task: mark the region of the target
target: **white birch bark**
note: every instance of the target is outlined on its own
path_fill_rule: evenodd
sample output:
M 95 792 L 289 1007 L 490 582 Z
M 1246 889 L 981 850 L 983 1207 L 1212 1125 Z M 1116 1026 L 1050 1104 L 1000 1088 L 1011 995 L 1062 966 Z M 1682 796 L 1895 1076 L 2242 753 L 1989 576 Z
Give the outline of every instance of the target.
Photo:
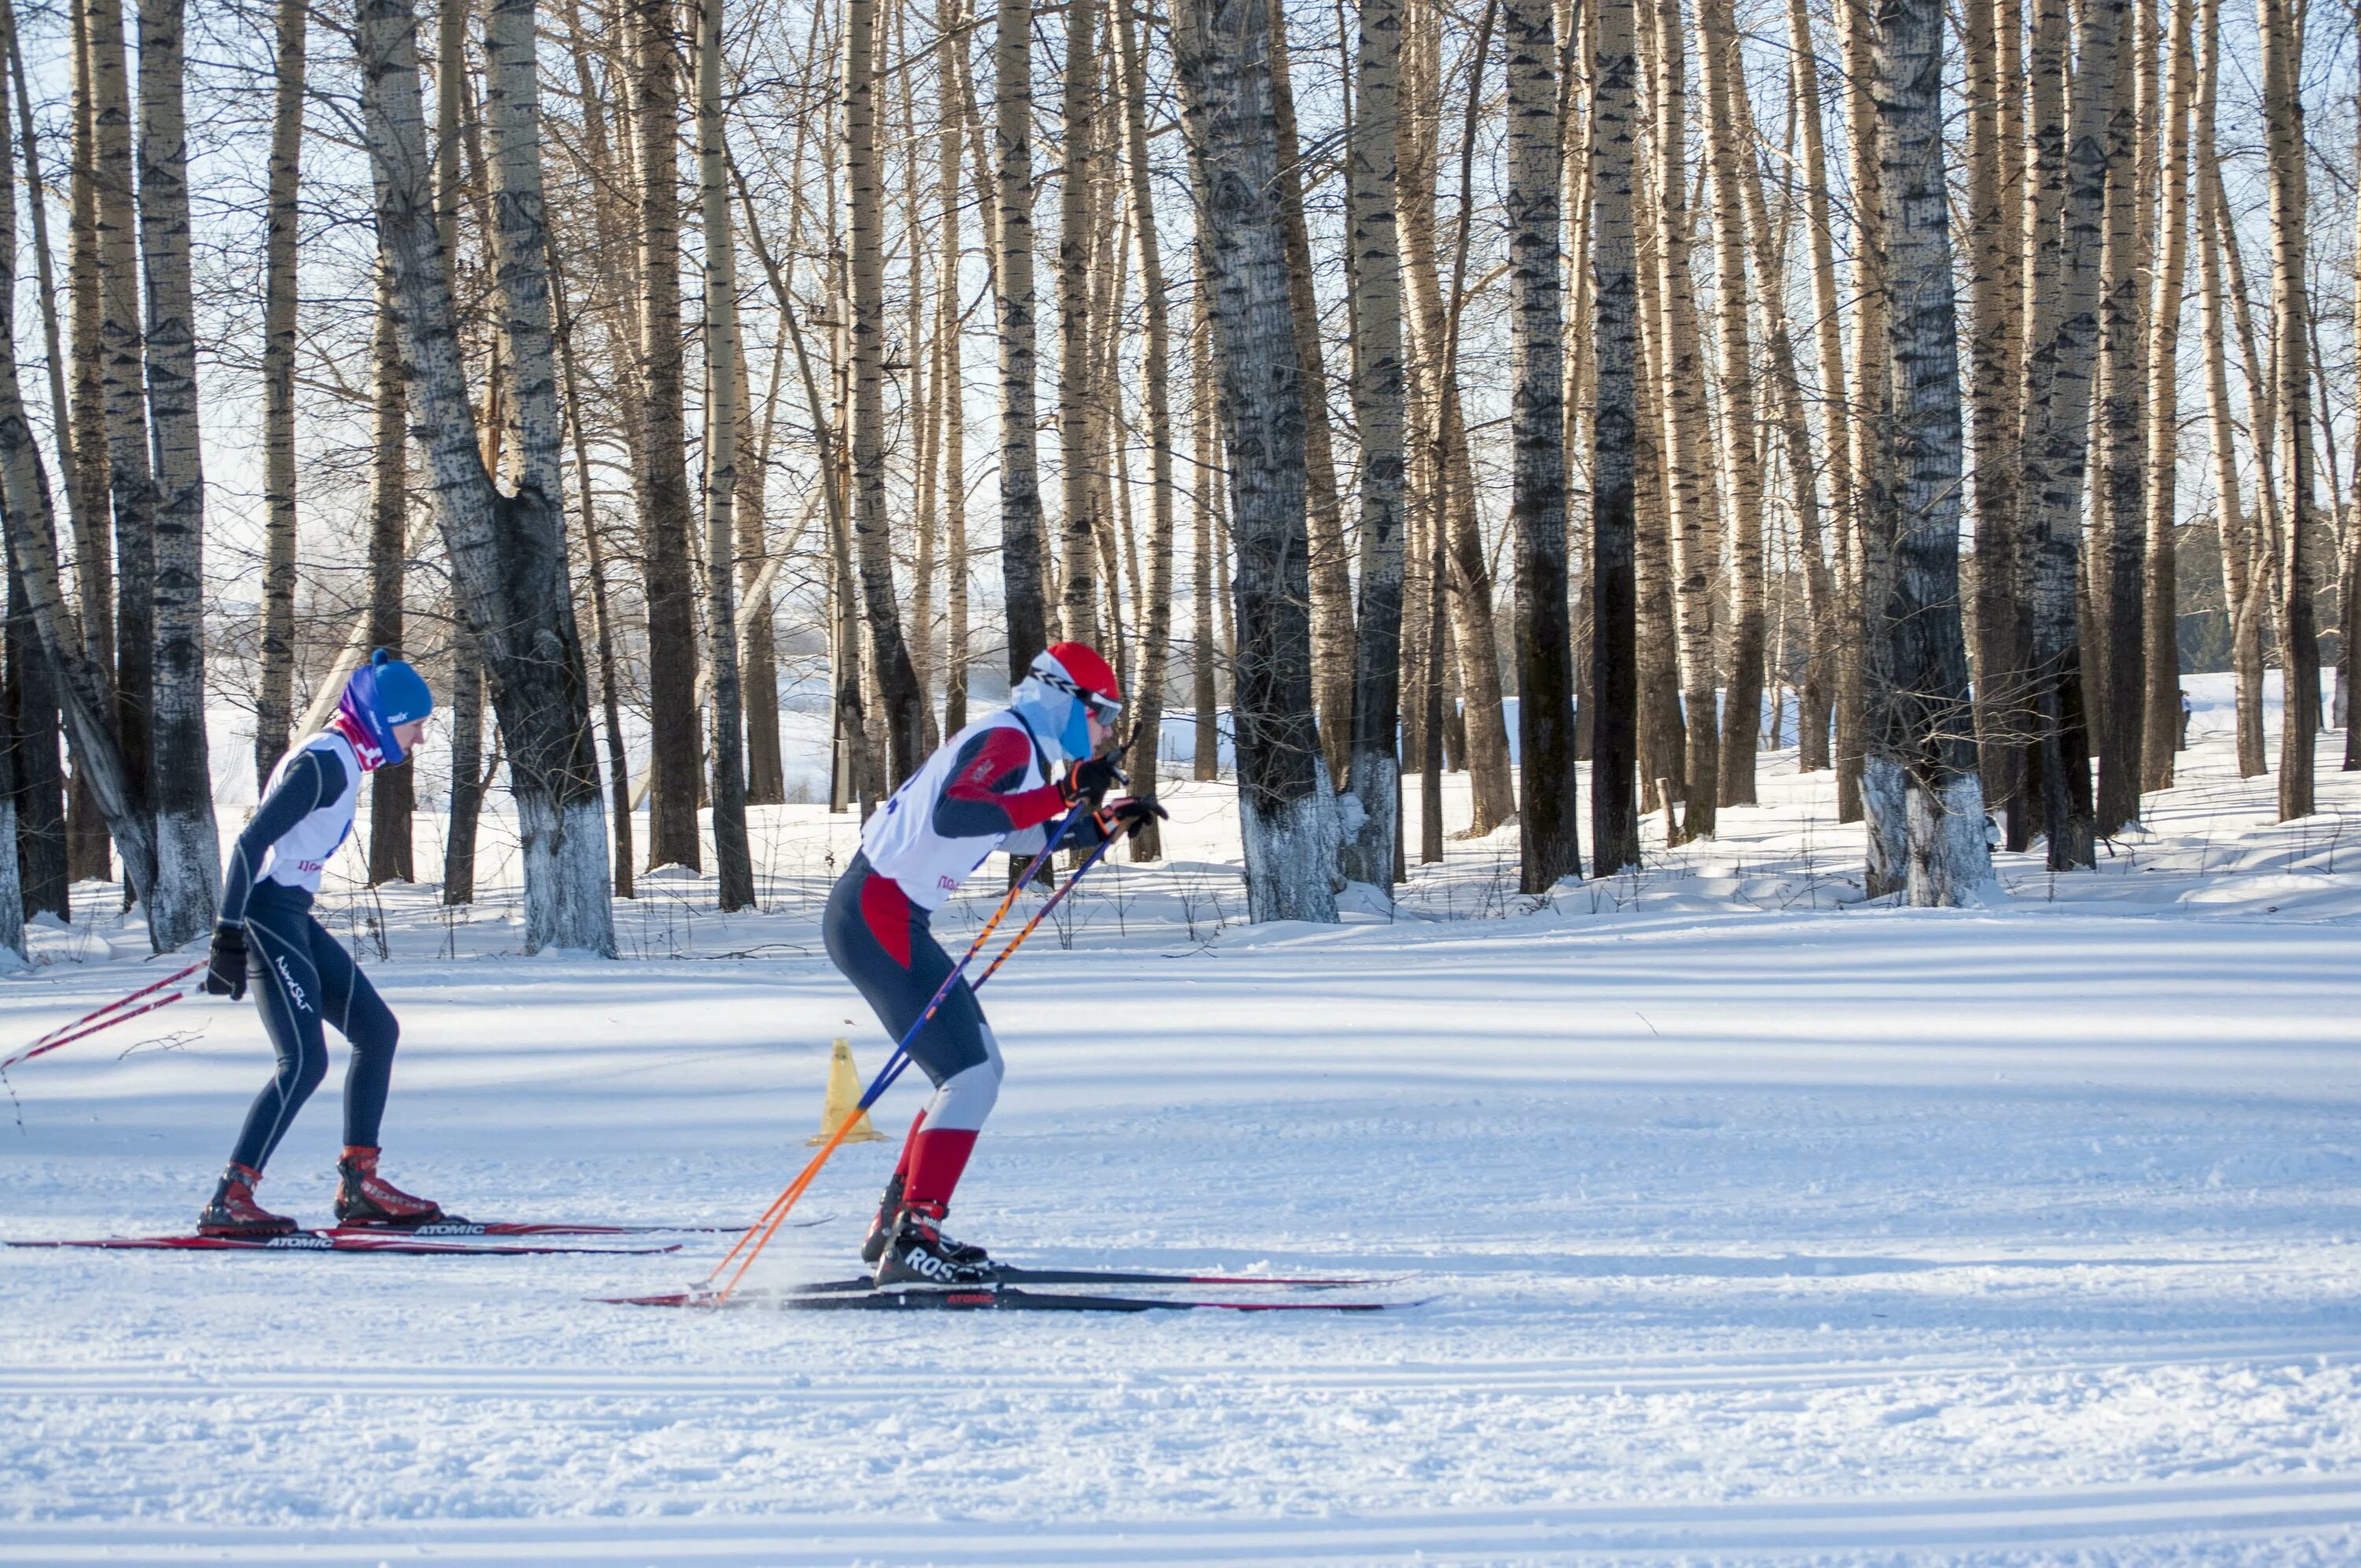
M 157 883 L 148 913 L 160 951 L 180 946 L 209 932 L 220 900 L 220 847 L 213 806 L 204 710 L 204 483 L 201 456 L 183 100 L 183 0 L 141 0 L 139 11 L 141 123 L 138 203 L 146 287 L 148 408 L 158 505 L 155 515 L 155 664 L 150 796 L 156 818 Z
M 1234 711 L 1249 908 L 1254 919 L 1334 922 L 1338 820 L 1312 722 L 1301 370 L 1295 346 L 1281 219 L 1276 208 L 1276 129 L 1270 97 L 1266 0 L 1183 0 L 1175 16 L 1175 40 L 1212 291 L 1209 311 L 1221 387 L 1236 553 L 1237 659 Z
M 587 670 L 575 624 L 560 506 L 561 424 L 557 417 L 539 157 L 538 92 L 533 57 L 533 0 L 494 0 L 485 27 L 500 293 L 519 436 L 514 494 L 502 494 L 485 466 L 456 326 L 457 313 L 436 228 L 417 60 L 415 0 L 363 0 L 356 17 L 355 41 L 380 235 L 391 266 L 430 483 L 463 612 L 481 640 L 509 764 L 522 843 L 528 953 L 555 948 L 614 955 L 605 822 L 588 722 Z

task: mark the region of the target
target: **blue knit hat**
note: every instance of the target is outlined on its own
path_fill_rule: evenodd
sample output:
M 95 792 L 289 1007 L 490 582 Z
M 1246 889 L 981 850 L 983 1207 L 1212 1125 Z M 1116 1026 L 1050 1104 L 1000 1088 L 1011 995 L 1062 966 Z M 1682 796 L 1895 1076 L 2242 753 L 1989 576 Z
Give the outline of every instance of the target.
M 380 648 L 376 650 L 370 663 L 355 671 L 339 703 L 339 712 L 366 735 L 379 754 L 379 766 L 397 765 L 407 758 L 394 733 L 397 726 L 426 718 L 433 710 L 433 696 L 424 681 L 411 665 Z

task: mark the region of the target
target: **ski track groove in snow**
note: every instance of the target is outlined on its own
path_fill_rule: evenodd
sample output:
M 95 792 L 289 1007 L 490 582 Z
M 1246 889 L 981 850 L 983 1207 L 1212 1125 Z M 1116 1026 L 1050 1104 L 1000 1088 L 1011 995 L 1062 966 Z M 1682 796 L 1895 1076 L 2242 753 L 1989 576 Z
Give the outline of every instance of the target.
M 1346 926 L 1244 928 L 1226 787 L 1173 787 L 1172 863 L 1111 871 L 994 982 L 988 1002 L 1011 1071 L 954 1225 L 1018 1262 L 1389 1277 L 1346 1293 L 1429 1304 L 1381 1317 L 910 1318 L 633 1310 L 590 1299 L 693 1283 L 729 1239 L 691 1234 L 675 1258 L 235 1257 L 0 1251 L 0 1563 L 1244 1563 L 2353 1564 L 2361 1555 L 2361 845 L 2339 838 L 2361 791 L 2323 737 L 2321 818 L 2269 824 L 2270 779 L 2237 781 L 2208 696 L 2182 779 L 2094 877 L 2059 880 L 2003 856 L 2006 905 L 1966 913 L 1836 908 L 1860 836 L 1828 820 L 1826 784 L 1766 766 L 1763 809 L 1727 810 L 1720 841 L 1651 852 L 1645 877 L 1564 889 L 1546 910 L 1514 898 L 1514 827 L 1417 872 L 1390 913 L 1349 897 Z M 481 906 L 447 916 L 430 889 L 329 890 L 330 927 L 358 945 L 405 1025 L 387 1130 L 389 1172 L 478 1218 L 721 1224 L 751 1217 L 805 1157 L 831 1036 L 876 1069 L 884 1042 L 819 953 L 813 914 L 850 822 L 788 807 L 758 816 L 763 915 L 714 916 L 708 883 L 654 872 L 618 920 L 631 960 L 519 959 L 495 821 Z M 149 1233 L 185 1225 L 269 1060 L 250 1009 L 201 1002 L 15 1072 L 0 1119 L 0 1217 L 15 1237 Z M 112 916 L 34 936 L 43 964 L 0 981 L 0 1035 L 25 1036 L 130 988 L 138 938 Z M 848 1147 L 806 1202 L 829 1223 L 780 1236 L 759 1282 L 842 1276 L 894 1145 Z M 333 1079 L 274 1161 L 264 1201 L 320 1219 L 339 1138 Z M 889 1137 L 919 1102 L 911 1087 L 881 1108 Z M 961 899 L 945 927 L 971 930 L 986 905 Z

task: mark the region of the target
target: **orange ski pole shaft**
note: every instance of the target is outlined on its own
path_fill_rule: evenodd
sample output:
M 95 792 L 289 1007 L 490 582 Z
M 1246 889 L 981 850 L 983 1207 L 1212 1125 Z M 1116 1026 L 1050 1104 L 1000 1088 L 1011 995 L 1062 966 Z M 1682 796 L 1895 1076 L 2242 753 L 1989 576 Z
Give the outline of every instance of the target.
M 781 1227 L 792 1209 L 859 1118 L 849 1114 L 818 1152 L 757 1220 L 736 1241 L 707 1277 L 709 1285 L 744 1251 L 746 1255 L 715 1299 L 726 1300 Z M 1030 876 L 1016 879 L 977 935 L 859 1102 L 858 1110 L 867 1110 L 892 1082 L 906 1063 L 907 1043 L 940 1006 L 961 975 L 1014 905 Z M 1104 850 L 1104 843 L 1049 901 L 992 967 L 995 969 L 1024 939 Z M 1040 852 L 1044 856 L 1053 853 L 1081 813 L 1071 812 Z

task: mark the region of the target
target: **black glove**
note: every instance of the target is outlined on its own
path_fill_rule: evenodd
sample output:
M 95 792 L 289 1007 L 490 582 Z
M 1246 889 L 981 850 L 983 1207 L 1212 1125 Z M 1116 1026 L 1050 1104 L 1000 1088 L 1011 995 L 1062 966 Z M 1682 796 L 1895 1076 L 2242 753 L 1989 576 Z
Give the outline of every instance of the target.
M 1082 805 L 1093 813 L 1098 810 L 1110 787 L 1128 782 L 1113 755 L 1093 758 L 1073 765 L 1060 782 L 1060 792 L 1069 806 Z
M 1169 813 L 1150 796 L 1126 796 L 1110 803 L 1096 812 L 1095 819 L 1104 836 L 1108 839 L 1136 833 L 1152 819 L 1169 819 Z
M 208 969 L 201 988 L 206 993 L 239 1000 L 246 994 L 247 982 L 247 951 L 243 928 L 234 926 L 221 925 L 216 927 L 213 938 Z

